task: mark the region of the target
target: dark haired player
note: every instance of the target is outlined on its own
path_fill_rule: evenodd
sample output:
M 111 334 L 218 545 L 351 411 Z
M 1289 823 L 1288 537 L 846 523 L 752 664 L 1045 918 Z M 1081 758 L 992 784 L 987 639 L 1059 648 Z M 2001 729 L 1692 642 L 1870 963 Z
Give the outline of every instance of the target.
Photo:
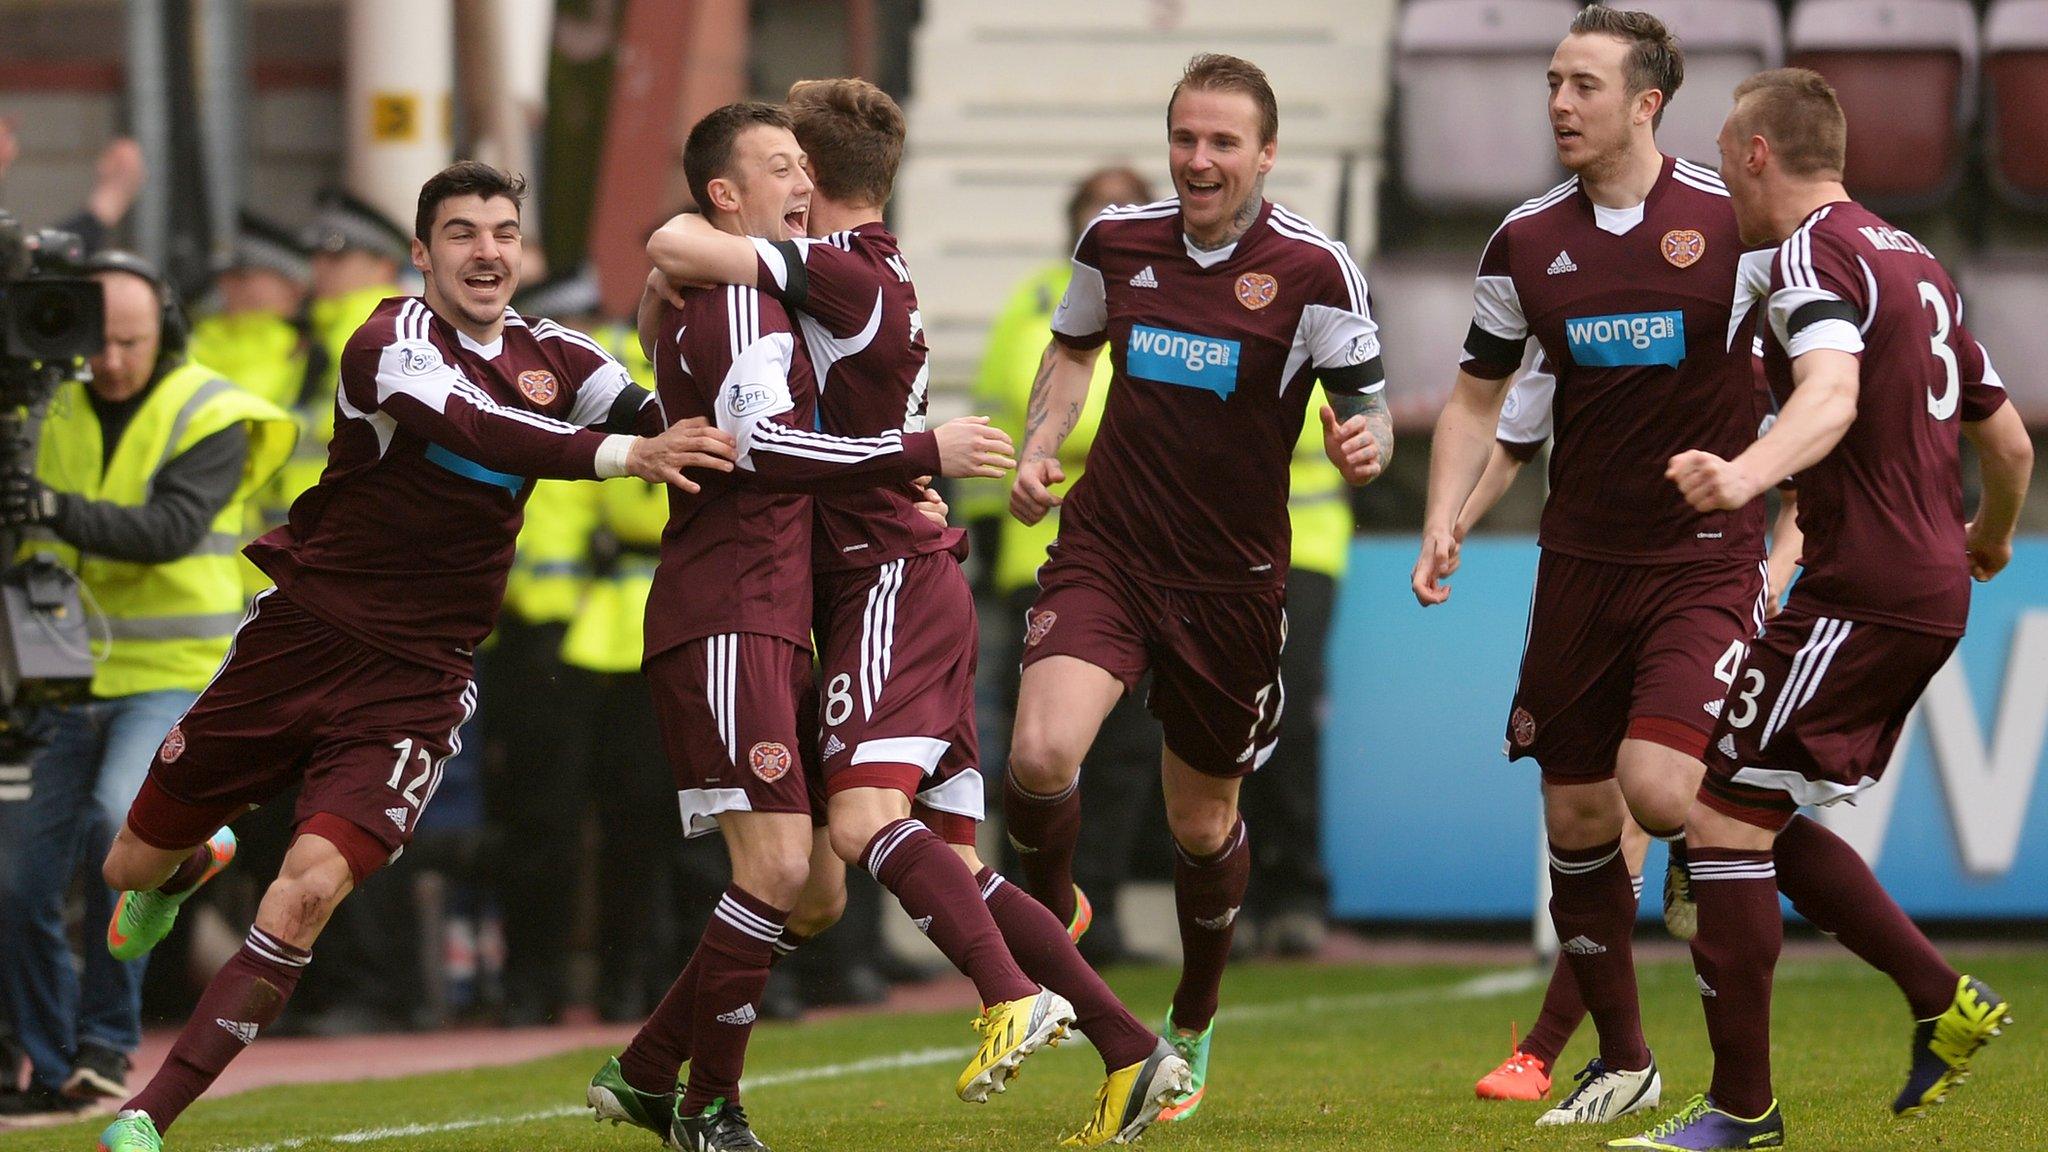
M 108 933 L 116 953 L 144 953 L 168 932 L 179 905 L 217 866 L 209 841 L 229 821 L 301 781 L 293 841 L 242 948 L 214 977 L 158 1073 L 100 1138 L 106 1152 L 155 1152 L 167 1127 L 284 1008 L 334 907 L 406 846 L 474 705 L 473 652 L 493 626 L 531 478 L 593 479 L 626 474 L 695 491 L 683 468 L 730 470 L 731 438 L 715 430 L 675 427 L 649 439 L 630 431 L 658 427 L 658 409 L 616 361 L 582 336 L 507 309 L 520 275 L 522 180 L 470 161 L 437 174 L 422 187 L 412 262 L 426 278 L 424 296 L 387 299 L 347 344 L 336 401 L 337 427 L 323 479 L 294 503 L 288 523 L 251 544 L 246 552 L 278 585 L 253 603 L 221 671 L 166 738 L 102 868 L 109 884 L 125 893 Z
M 1492 452 L 1502 398 L 1532 336 L 1555 374 L 1555 437 L 1530 628 L 1506 736 L 1512 758 L 1533 757 L 1541 767 L 1553 896 L 1550 907 L 1564 959 L 1600 1037 L 1600 1049 L 1568 1096 L 1536 1121 L 1543 1125 L 1600 1122 L 1657 1105 L 1662 1084 L 1640 1025 L 1631 943 L 1637 905 L 1620 843 L 1626 816 L 1668 844 L 1679 839 L 1726 682 L 1762 620 L 1764 542 L 1762 506 L 1698 513 L 1662 480 L 1670 455 L 1701 446 L 1732 455 L 1754 439 L 1764 411 L 1745 337 L 1729 338 L 1741 244 L 1726 191 L 1712 171 L 1659 153 L 1654 128 L 1683 79 L 1683 58 L 1664 25 L 1649 15 L 1596 6 L 1582 10 L 1551 60 L 1549 113 L 1558 156 L 1575 178 L 1510 212 L 1485 249 L 1475 287 L 1476 311 L 1455 390 L 1437 425 L 1422 545 L 1411 582 L 1421 604 L 1443 603 L 1459 558 L 1455 524 Z

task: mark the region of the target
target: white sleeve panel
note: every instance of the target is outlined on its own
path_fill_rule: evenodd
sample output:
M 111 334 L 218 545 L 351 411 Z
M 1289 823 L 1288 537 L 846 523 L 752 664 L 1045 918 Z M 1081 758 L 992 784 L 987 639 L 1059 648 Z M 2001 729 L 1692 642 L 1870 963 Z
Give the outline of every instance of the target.
M 541 430 L 567 435 L 580 431 L 578 426 L 515 407 L 502 405 L 445 361 L 438 349 L 425 340 L 401 337 L 381 350 L 376 379 L 377 403 L 381 407 L 395 396 L 404 394 L 440 414 L 448 415 L 450 403 L 458 401 L 489 418 L 508 420 Z
M 1077 260 L 1073 262 L 1073 275 L 1052 319 L 1052 329 L 1059 334 L 1080 338 L 1098 336 L 1107 330 L 1107 312 L 1104 278 L 1098 269 Z
M 1529 329 L 1516 288 L 1511 277 L 1481 275 L 1475 279 L 1474 323 L 1486 333 L 1505 340 L 1522 341 L 1529 337 Z
M 794 337 L 785 331 L 760 336 L 740 351 L 720 383 L 713 413 L 716 426 L 734 437 L 737 447 L 736 466 L 751 471 L 756 468 L 752 457 L 759 424 L 792 410 L 795 405 L 789 389 L 788 376 L 794 350 Z
M 627 387 L 637 387 L 626 368 L 607 353 L 604 360 L 580 385 L 567 420 L 580 427 L 590 427 L 607 421 L 619 396 Z
M 1556 379 L 1540 353 L 1533 362 L 1515 382 L 1503 404 L 1496 431 L 1496 439 L 1513 444 L 1535 444 L 1550 439 L 1553 427 L 1552 421 Z

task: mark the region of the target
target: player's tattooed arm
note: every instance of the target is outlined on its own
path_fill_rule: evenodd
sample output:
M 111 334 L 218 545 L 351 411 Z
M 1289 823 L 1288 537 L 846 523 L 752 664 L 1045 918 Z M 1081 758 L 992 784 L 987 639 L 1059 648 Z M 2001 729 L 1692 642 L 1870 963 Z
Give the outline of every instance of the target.
M 1066 479 L 1058 458 L 1060 447 L 1077 425 L 1089 389 L 1100 348 L 1076 349 L 1056 339 L 1049 343 L 1035 378 L 1026 410 L 1025 436 L 1016 479 L 1011 490 L 1010 509 L 1014 517 L 1027 524 L 1035 524 L 1061 501 L 1050 486 Z
M 1365 426 L 1378 450 L 1379 470 L 1383 472 L 1391 464 L 1395 443 L 1391 413 L 1383 389 L 1363 396 L 1331 394 L 1327 398 L 1341 428 L 1355 417 L 1363 417 Z

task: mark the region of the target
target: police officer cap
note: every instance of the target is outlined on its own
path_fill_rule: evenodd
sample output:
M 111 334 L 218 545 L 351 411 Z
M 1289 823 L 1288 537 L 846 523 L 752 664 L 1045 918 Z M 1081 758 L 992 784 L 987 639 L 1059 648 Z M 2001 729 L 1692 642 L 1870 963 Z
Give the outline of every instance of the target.
M 322 193 L 315 218 L 304 234 L 305 247 L 315 253 L 323 252 L 336 253 L 352 249 L 366 252 L 404 263 L 410 255 L 410 238 L 405 231 L 370 204 L 344 191 L 336 189 Z
M 230 252 L 215 264 L 215 272 L 254 269 L 268 270 L 303 285 L 310 277 L 308 253 L 299 236 L 281 224 L 245 209 L 239 216 L 237 238 Z

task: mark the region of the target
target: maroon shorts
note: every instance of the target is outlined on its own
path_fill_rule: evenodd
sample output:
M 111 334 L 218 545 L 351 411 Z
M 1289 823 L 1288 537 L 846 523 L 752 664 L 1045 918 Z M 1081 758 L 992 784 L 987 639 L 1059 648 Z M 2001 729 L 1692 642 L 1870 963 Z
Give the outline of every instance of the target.
M 1147 581 L 1092 553 L 1056 549 L 1038 574 L 1040 593 L 1027 614 L 1023 666 L 1054 655 L 1070 656 L 1102 668 L 1133 691 L 1149 668 L 1154 678 L 1147 708 L 1161 722 L 1166 749 L 1197 770 L 1213 777 L 1241 777 L 1258 769 L 1272 753 L 1285 700 L 1279 658 L 1287 636 L 1283 589 L 1210 592 L 1176 589 Z
M 141 840 L 169 850 L 197 844 L 249 807 L 263 804 L 303 777 L 293 821 L 295 828 L 315 819 L 329 830 L 335 817 L 367 837 L 339 844 L 358 882 L 401 852 L 441 780 L 445 762 L 460 746 L 458 731 L 475 709 L 475 683 L 454 674 L 414 664 L 365 645 L 310 614 L 276 590 L 258 595 L 216 677 L 167 735 L 127 819 Z
M 956 558 L 943 552 L 895 560 L 869 568 L 816 574 L 814 623 L 819 659 L 821 728 L 817 755 L 827 795 L 858 787 L 892 787 L 913 796 L 917 816 L 950 843 L 972 846 L 984 809 L 983 781 L 979 771 L 974 678 L 978 655 L 978 622 L 970 590 Z
M 814 814 L 814 796 L 802 756 L 803 734 L 814 726 L 811 653 L 786 639 L 751 633 L 732 633 L 700 638 L 655 655 L 644 666 L 665 751 L 678 793 L 685 835 L 693 838 L 716 830 L 718 813 L 740 811 Z
M 1763 623 L 1764 566 L 1755 561 L 1636 566 L 1581 559 L 1546 550 L 1541 555 L 1519 683 L 1506 732 L 1509 758 L 1535 757 L 1546 779 L 1561 783 L 1589 783 L 1611 778 L 1622 739 L 1644 739 L 1701 757 L 1736 665 Z
M 1935 674 L 1947 661 L 1960 639 L 1817 615 L 1795 603 L 1767 625 L 1736 677 L 1705 758 L 1707 770 L 1699 795 L 1700 802 L 1730 817 L 1766 829 L 1781 830 L 1800 805 L 1825 805 L 1853 796 L 1881 779 L 1908 715 Z

